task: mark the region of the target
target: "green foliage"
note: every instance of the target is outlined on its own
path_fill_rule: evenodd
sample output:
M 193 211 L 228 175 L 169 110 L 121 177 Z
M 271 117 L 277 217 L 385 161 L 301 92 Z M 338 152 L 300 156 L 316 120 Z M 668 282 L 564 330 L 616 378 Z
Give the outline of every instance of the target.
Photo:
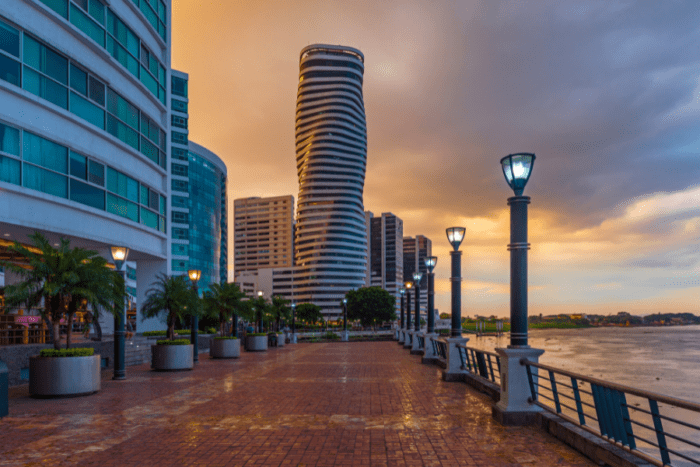
M 166 312 L 166 320 L 168 327 L 167 335 L 169 339 L 174 339 L 174 328 L 176 320 L 184 321 L 185 318 L 197 312 L 200 300 L 189 285 L 188 280 L 185 276 L 168 276 L 164 274 L 159 274 L 156 282 L 152 284 L 150 289 L 146 291 L 147 298 L 142 307 L 142 313 L 144 318 L 150 318 L 159 316 Z
M 332 340 L 336 340 L 340 339 L 340 336 L 333 332 L 326 332 L 322 337 L 323 339 Z
M 528 324 L 528 329 L 566 329 L 583 328 L 592 327 L 587 324 L 578 324 L 571 322 L 568 323 L 564 322 L 544 322 L 542 323 L 532 323 Z M 509 325 L 506 329 L 509 330 Z
M 94 315 L 98 315 L 100 309 L 106 309 L 113 313 L 123 313 L 123 304 L 126 296 L 123 278 L 109 269 L 106 260 L 95 251 L 78 248 L 71 248 L 69 240 L 62 238 L 56 249 L 39 231 L 30 236 L 34 247 L 27 247 L 18 243 L 9 246 L 8 250 L 25 259 L 29 268 L 25 269 L 9 262 L 1 262 L 3 266 L 16 273 L 22 278 L 21 282 L 5 287 L 7 304 L 20 304 L 35 305 L 44 297 L 44 309 L 42 314 L 51 322 L 53 330 L 54 349 L 60 349 L 59 321 L 66 315 L 68 327 L 67 343 L 70 347 L 73 315 L 85 303 L 91 305 Z
M 190 340 L 188 339 L 178 339 L 170 340 L 164 339 L 162 340 L 157 340 L 156 343 L 158 345 L 190 345 Z
M 205 333 L 208 334 L 215 334 L 217 333 L 217 329 L 213 327 L 209 327 L 205 329 Z
M 451 317 L 451 315 L 447 313 L 440 313 L 439 316 L 440 319 L 450 319 Z
M 267 310 L 269 315 L 270 319 L 276 323 L 278 331 L 280 329 L 280 325 L 282 320 L 287 320 L 291 319 L 291 307 L 287 305 L 291 302 L 279 296 L 273 296 Z
M 248 333 L 246 336 L 258 337 L 263 336 L 267 336 L 267 333 Z
M 90 347 L 84 348 L 58 349 L 42 349 L 40 352 L 40 357 L 85 357 L 94 355 L 94 348 Z
M 367 287 L 349 291 L 346 295 L 347 301 L 347 312 L 348 320 L 359 320 L 363 326 L 367 326 L 379 324 L 388 321 L 396 320 L 395 305 L 395 298 L 387 291 L 379 287 Z
M 214 339 L 217 340 L 235 340 L 239 339 L 237 337 L 229 336 L 215 336 Z
M 315 323 L 323 319 L 320 306 L 310 303 L 301 303 L 296 306 L 296 318 L 300 321 L 311 325 L 315 325 Z
M 209 289 L 204 295 L 203 300 L 205 312 L 208 316 L 217 318 L 219 322 L 219 330 L 222 336 L 224 333 L 224 324 L 234 315 L 240 316 L 245 313 L 247 307 L 243 305 L 242 299 L 247 296 L 240 289 L 237 283 L 226 283 L 222 284 L 212 283 Z

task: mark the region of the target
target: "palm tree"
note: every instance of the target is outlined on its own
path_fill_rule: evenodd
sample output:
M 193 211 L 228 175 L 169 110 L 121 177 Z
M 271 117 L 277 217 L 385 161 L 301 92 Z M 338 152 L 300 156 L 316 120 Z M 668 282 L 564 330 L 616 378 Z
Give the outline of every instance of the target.
M 225 324 L 232 316 L 236 316 L 235 322 L 237 319 L 238 312 L 242 307 L 242 298 L 246 297 L 246 294 L 240 290 L 238 284 L 234 283 L 217 284 L 215 283 L 210 285 L 209 290 L 205 292 L 203 300 L 205 308 L 209 315 L 219 318 L 220 333 L 221 337 L 225 335 Z
M 155 282 L 151 285 L 151 289 L 146 292 L 147 298 L 142 307 L 142 313 L 144 318 L 150 318 L 158 316 L 164 312 L 167 312 L 167 337 L 170 341 L 174 339 L 174 331 L 176 320 L 183 320 L 192 313 L 192 310 L 197 310 L 199 298 L 195 296 L 194 292 L 188 283 L 186 276 L 168 276 L 165 274 L 160 274 Z
M 27 269 L 5 261 L 4 266 L 21 276 L 24 281 L 5 287 L 9 302 L 14 303 L 23 301 L 36 303 L 41 296 L 44 300 L 43 318 L 48 320 L 52 328 L 52 338 L 55 349 L 60 349 L 61 344 L 60 329 L 60 321 L 64 315 L 69 314 L 68 332 L 70 333 L 73 315 L 77 309 L 76 304 L 85 301 L 91 304 L 105 306 L 113 312 L 116 296 L 112 293 L 117 276 L 110 273 L 105 260 L 94 251 L 81 248 L 71 248 L 69 240 L 62 238 L 57 249 L 41 234 L 37 231 L 30 237 L 35 247 L 27 247 L 16 242 L 8 248 L 26 259 Z M 94 280 L 88 276 L 93 274 L 100 277 Z
M 276 323 L 276 330 L 279 331 L 282 318 L 283 319 L 287 320 L 290 318 L 291 308 L 287 305 L 291 302 L 279 296 L 273 296 L 269 308 L 269 312 L 272 318 Z

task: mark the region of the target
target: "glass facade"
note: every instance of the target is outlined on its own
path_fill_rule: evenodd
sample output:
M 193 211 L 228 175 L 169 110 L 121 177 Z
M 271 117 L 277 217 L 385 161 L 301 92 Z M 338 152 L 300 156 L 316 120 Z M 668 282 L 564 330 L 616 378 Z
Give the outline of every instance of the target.
M 166 69 L 157 58 L 141 41 L 139 37 L 108 7 L 98 0 L 45 0 L 39 0 L 108 51 L 113 58 L 144 84 L 147 89 L 164 105 L 166 104 Z M 159 0 L 141 2 L 146 8 L 148 14 L 142 9 L 149 22 L 160 35 L 160 25 L 162 22 L 162 39 L 166 41 L 165 30 L 165 4 Z M 151 21 L 149 14 L 156 14 L 155 23 Z M 152 11 L 162 11 L 162 18 Z
M 165 196 L 141 182 L 74 150 L 28 131 L 0 122 L 0 181 L 11 183 L 73 201 L 126 218 L 165 233 Z
M 58 106 L 67 110 L 110 134 L 140 152 L 155 163 L 165 168 L 167 163 L 166 150 L 166 132 L 136 106 L 131 103 L 80 64 L 60 54 L 40 40 L 0 20 L 0 78 L 24 89 Z M 20 38 L 23 45 L 20 52 Z
M 225 192 L 222 193 L 222 180 L 225 176 L 220 169 L 200 155 L 189 151 L 189 178 L 190 182 L 189 211 L 189 247 L 188 252 L 190 268 L 202 270 L 202 277 L 199 282 L 205 287 L 212 283 L 220 283 L 221 278 L 220 271 L 221 246 L 222 242 L 222 211 L 225 211 L 225 205 L 222 210 L 222 198 L 225 202 Z

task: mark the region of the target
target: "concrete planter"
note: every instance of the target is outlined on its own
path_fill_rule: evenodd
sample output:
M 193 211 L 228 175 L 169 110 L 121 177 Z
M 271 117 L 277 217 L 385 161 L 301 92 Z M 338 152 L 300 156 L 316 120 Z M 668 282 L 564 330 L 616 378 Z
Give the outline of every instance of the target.
M 210 357 L 215 358 L 236 358 L 240 357 L 240 339 L 216 339 L 212 338 L 210 342 Z
M 277 336 L 277 346 L 280 347 L 284 346 L 286 343 L 285 333 L 278 333 Z
M 267 334 L 263 336 L 246 336 L 246 351 L 267 351 L 268 347 L 268 339 Z
M 187 345 L 152 345 L 152 369 L 159 371 L 169 371 L 192 370 L 194 365 L 193 356 L 193 344 Z
M 97 355 L 80 357 L 30 357 L 30 371 L 29 392 L 32 397 L 62 397 L 88 395 L 98 392 L 101 388 L 101 357 Z

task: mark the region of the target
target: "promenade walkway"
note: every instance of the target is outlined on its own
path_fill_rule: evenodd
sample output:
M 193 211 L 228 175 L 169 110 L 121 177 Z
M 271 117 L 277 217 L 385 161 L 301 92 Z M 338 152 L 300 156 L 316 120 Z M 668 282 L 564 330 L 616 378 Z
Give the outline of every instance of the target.
M 585 457 L 534 427 L 502 427 L 491 419 L 490 400 L 462 383 L 443 383 L 438 367 L 421 364 L 393 341 L 290 345 L 263 353 L 243 353 L 239 360 L 210 360 L 204 353 L 193 372 L 161 373 L 150 371 L 147 365 L 127 368 L 127 380 L 118 382 L 103 377 L 102 391 L 93 396 L 55 400 L 29 399 L 26 386 L 10 390 L 10 416 L 0 420 L 0 465 L 171 466 L 179 465 L 226 466 L 232 465 L 307 466 L 458 466 L 594 466 Z

